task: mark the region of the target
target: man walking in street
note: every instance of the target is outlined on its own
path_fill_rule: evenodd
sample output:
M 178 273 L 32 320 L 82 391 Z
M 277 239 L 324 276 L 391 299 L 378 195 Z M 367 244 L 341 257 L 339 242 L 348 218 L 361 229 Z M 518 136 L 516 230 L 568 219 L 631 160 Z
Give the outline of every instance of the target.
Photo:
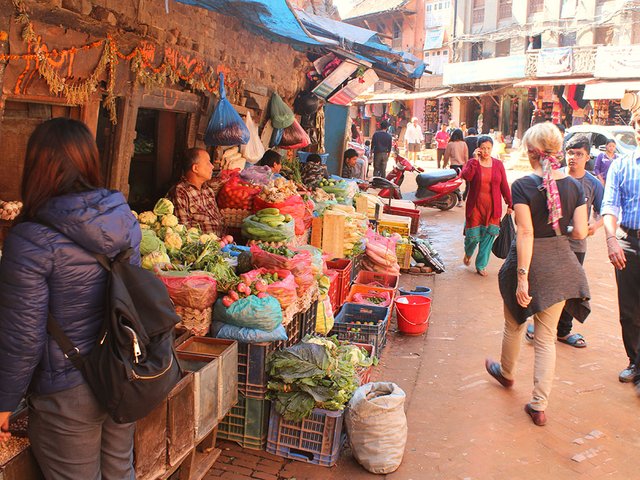
M 380 129 L 374 133 L 371 143 L 371 151 L 373 155 L 373 166 L 374 164 L 373 176 L 385 177 L 386 171 L 387 163 L 392 147 L 392 136 L 387 131 L 389 125 L 387 121 L 383 120 L 380 124 Z
M 435 138 L 437 145 L 437 168 L 441 168 L 441 162 L 443 159 L 447 144 L 448 144 L 450 137 L 449 133 L 447 131 L 447 127 L 446 123 L 441 125 L 441 130 L 436 133 Z M 446 164 L 442 164 L 443 168 L 446 168 Z
M 602 209 L 609 258 L 615 269 L 618 292 L 618 306 L 624 346 L 629 362 L 628 366 L 619 375 L 619 381 L 624 382 L 634 381 L 637 391 L 640 395 L 640 373 L 638 369 L 640 362 L 639 344 L 640 340 L 640 167 L 640 148 L 636 148 L 633 154 L 612 164 L 608 173 Z M 640 109 L 632 112 L 636 139 L 640 143 Z

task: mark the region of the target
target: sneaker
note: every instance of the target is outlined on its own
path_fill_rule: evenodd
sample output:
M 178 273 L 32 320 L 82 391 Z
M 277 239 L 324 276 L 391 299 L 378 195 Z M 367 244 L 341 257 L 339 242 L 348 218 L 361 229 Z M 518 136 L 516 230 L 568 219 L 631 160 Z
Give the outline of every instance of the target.
M 633 382 L 636 375 L 638 373 L 636 365 L 632 363 L 630 363 L 627 368 L 621 371 L 619 375 L 619 381 L 623 383 L 629 383 Z

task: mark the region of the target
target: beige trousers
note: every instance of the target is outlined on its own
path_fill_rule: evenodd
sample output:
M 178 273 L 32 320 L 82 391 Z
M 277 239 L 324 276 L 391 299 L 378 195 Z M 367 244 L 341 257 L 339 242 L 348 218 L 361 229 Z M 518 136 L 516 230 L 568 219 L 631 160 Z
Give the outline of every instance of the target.
M 534 315 L 535 340 L 534 345 L 535 352 L 534 373 L 534 387 L 532 393 L 531 405 L 534 410 L 544 411 L 547 407 L 554 377 L 556 357 L 556 352 L 555 348 L 558 322 L 565 303 L 562 301 L 553 305 L 545 310 Z M 526 329 L 526 323 L 520 324 L 515 320 L 505 305 L 504 310 L 505 323 L 502 343 L 501 366 L 503 377 L 513 381 L 524 333 Z

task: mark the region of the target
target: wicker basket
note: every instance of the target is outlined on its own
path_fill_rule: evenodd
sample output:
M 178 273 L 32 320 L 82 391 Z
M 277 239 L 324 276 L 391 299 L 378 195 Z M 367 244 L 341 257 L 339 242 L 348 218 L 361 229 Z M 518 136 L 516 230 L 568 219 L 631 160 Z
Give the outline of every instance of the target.
M 251 214 L 250 210 L 245 210 L 233 208 L 225 208 L 219 210 L 224 219 L 225 226 L 233 228 L 241 228 L 243 220 Z
M 177 314 L 181 317 L 181 322 L 175 327 L 186 330 L 197 336 L 204 336 L 208 334 L 212 321 L 212 306 L 202 310 L 176 305 L 175 309 Z

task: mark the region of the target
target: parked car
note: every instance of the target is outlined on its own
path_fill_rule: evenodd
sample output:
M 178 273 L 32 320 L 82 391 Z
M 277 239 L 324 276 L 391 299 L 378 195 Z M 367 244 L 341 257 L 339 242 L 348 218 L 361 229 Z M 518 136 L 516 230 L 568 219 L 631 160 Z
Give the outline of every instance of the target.
M 634 129 L 629 126 L 606 126 L 585 124 L 571 127 L 565 133 L 564 141 L 565 145 L 569 139 L 576 134 L 583 134 L 588 137 L 591 143 L 591 157 L 586 166 L 588 171 L 593 171 L 595 164 L 595 159 L 600 153 L 604 151 L 607 140 L 612 139 L 616 141 L 616 153 L 620 156 L 624 156 L 628 154 L 632 154 L 637 147 Z

